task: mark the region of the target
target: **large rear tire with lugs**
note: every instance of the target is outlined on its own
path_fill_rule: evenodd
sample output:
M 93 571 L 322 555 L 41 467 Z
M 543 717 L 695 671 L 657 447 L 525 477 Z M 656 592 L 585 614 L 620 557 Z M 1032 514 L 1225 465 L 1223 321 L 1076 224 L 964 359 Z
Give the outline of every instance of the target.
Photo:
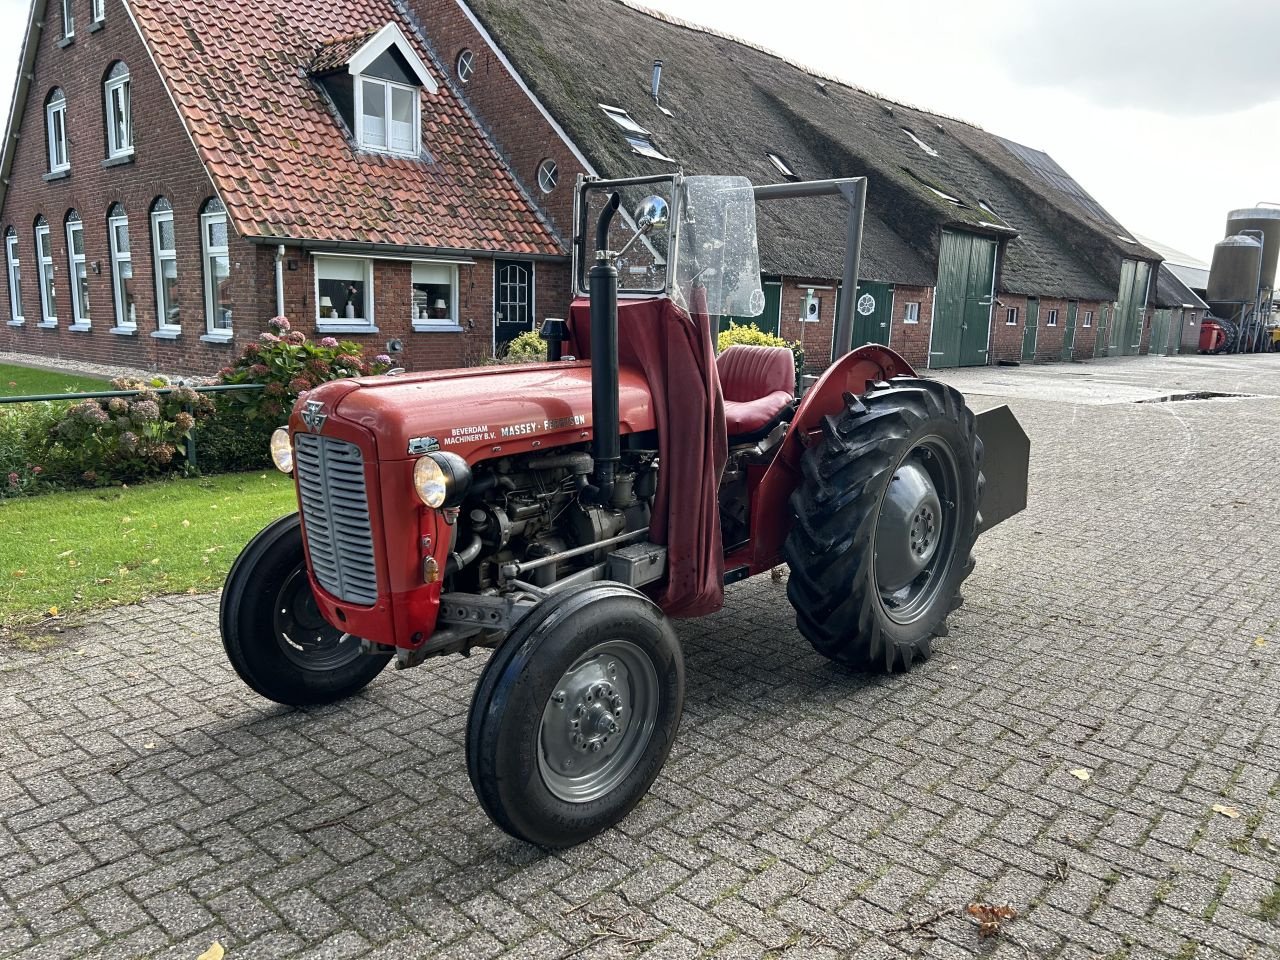
M 974 416 L 956 389 L 935 381 L 904 377 L 873 385 L 861 398 L 846 393 L 844 410 L 823 419 L 820 439 L 802 455 L 802 480 L 790 499 L 794 522 L 784 548 L 790 572 L 787 594 L 796 612 L 798 629 L 824 657 L 862 669 L 889 671 L 906 668 L 930 655 L 932 638 L 947 634 L 947 616 L 960 605 L 959 587 L 973 568 L 971 553 L 977 533 L 982 485 L 982 443 L 975 429 Z

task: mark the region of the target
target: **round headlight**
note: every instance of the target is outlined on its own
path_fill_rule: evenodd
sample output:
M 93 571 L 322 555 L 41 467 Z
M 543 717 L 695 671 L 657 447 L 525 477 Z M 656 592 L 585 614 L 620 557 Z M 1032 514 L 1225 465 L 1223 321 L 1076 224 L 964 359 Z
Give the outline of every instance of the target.
M 271 436 L 270 443 L 270 452 L 274 465 L 283 473 L 291 473 L 293 469 L 293 454 L 290 434 L 287 428 L 282 427 L 276 429 Z
M 417 461 L 414 468 L 413 481 L 415 491 L 420 499 L 426 506 L 437 509 L 444 505 L 449 493 L 447 478 L 439 464 L 429 456 L 424 456 Z
M 413 482 L 415 491 L 422 502 L 433 509 L 458 506 L 466 496 L 471 482 L 471 471 L 464 458 L 449 452 L 434 452 L 419 459 L 414 466 Z

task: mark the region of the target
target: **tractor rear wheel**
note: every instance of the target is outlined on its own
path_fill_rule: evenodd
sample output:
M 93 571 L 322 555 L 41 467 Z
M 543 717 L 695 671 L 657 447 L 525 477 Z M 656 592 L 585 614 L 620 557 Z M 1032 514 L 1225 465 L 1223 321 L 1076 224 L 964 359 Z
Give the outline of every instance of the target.
M 661 770 L 674 740 L 683 707 L 684 677 L 681 647 L 668 620 L 647 597 L 619 583 L 598 582 L 551 595 L 524 618 L 491 656 L 474 695 L 467 728 L 467 763 L 472 786 L 490 818 L 510 835 L 548 849 L 562 848 L 581 843 L 620 821 L 639 802 Z
M 220 625 L 224 648 L 235 671 L 247 685 L 262 696 L 290 707 L 334 703 L 362 689 L 386 667 L 390 654 L 363 654 L 361 640 L 332 626 L 321 616 L 308 578 L 299 516 L 295 513 L 267 525 L 241 552 L 228 576 L 220 604 Z
M 930 655 L 932 638 L 947 634 L 946 617 L 960 605 L 959 586 L 972 570 L 971 550 L 976 539 L 982 486 L 982 443 L 975 430 L 974 417 L 957 390 L 936 381 L 905 377 L 874 385 L 860 398 L 845 394 L 846 409 L 823 420 L 821 438 L 802 458 L 802 481 L 789 501 L 795 519 L 784 550 L 791 571 L 787 590 L 801 632 L 825 657 L 862 669 L 893 671 Z

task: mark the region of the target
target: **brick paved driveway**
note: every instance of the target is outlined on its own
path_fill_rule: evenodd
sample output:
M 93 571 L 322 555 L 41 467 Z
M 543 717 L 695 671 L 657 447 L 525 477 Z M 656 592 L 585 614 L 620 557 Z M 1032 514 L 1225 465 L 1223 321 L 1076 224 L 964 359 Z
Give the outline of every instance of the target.
M 1137 405 L 1126 401 L 1168 387 L 1280 393 L 1280 357 L 1180 358 L 954 373 L 979 409 L 1007 397 L 1034 438 L 1031 509 L 985 537 L 964 606 L 931 662 L 905 676 L 875 679 L 847 673 L 814 656 L 794 629 L 781 584 L 766 579 L 733 587 L 725 612 L 679 627 L 690 670 L 687 709 L 674 754 L 648 799 L 620 828 L 579 849 L 548 857 L 491 828 L 471 796 L 463 758 L 463 719 L 484 655 L 384 675 L 364 696 L 337 707 L 294 713 L 255 699 L 231 677 L 216 636 L 216 597 L 177 598 L 111 612 L 64 650 L 41 656 L 0 652 L 0 957 L 195 957 L 217 939 L 232 959 L 265 957 L 724 956 L 1239 958 L 1278 956 L 1280 900 L 1280 628 L 1279 398 Z M 972 900 L 1012 903 L 1020 917 L 988 942 L 957 911 Z

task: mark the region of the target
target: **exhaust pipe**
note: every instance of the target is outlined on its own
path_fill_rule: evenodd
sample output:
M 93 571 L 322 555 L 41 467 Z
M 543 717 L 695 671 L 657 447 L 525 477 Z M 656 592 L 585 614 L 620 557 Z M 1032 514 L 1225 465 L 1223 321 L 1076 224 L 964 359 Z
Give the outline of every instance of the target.
M 590 500 L 606 505 L 611 500 L 617 466 L 620 459 L 618 344 L 618 316 L 617 311 L 618 273 L 608 250 L 609 229 L 621 202 L 620 193 L 614 192 L 598 219 L 596 235 L 596 260 L 589 272 L 590 322 L 592 377 L 593 458 L 595 466 L 592 485 L 584 490 Z

